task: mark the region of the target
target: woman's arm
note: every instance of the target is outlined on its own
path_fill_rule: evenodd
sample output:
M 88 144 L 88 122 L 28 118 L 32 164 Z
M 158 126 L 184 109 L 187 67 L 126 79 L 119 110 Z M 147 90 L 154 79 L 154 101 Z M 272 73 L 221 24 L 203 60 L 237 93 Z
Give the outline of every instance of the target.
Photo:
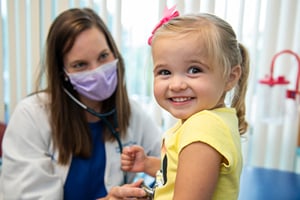
M 46 110 L 29 96 L 30 99 L 23 100 L 16 108 L 8 123 L 3 141 L 3 162 L 1 176 L 3 183 L 3 199 L 63 199 L 63 177 L 57 173 L 57 166 L 56 162 L 49 153 L 49 150 L 51 142 L 50 130 Z
M 141 179 L 134 183 L 130 184 L 126 184 L 122 186 L 118 186 L 112 187 L 107 196 L 103 198 L 97 199 L 100 200 L 107 200 L 128 199 L 133 199 L 137 198 L 141 200 L 143 200 L 143 197 L 145 197 L 144 199 L 146 200 L 146 194 L 144 190 L 140 188 L 141 183 L 142 185 L 143 180 Z

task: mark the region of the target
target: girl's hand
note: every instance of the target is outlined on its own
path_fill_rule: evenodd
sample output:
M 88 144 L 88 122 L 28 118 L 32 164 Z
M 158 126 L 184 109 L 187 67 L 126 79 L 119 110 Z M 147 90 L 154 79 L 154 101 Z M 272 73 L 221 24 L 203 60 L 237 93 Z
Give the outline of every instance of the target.
M 145 170 L 145 164 L 147 157 L 142 147 L 137 145 L 132 145 L 134 146 L 126 147 L 123 150 L 123 151 L 121 155 L 121 168 L 123 171 L 138 172 L 144 172 Z

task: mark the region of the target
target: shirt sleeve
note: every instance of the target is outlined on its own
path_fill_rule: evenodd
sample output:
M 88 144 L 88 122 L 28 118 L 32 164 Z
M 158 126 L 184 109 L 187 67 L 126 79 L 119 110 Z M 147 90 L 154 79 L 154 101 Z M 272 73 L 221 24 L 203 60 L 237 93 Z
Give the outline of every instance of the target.
M 63 199 L 63 181 L 55 172 L 54 162 L 53 158 L 49 153 L 50 137 L 48 120 L 44 109 L 39 104 L 33 104 L 27 100 L 23 101 L 19 103 L 9 121 L 3 140 L 3 162 L 1 175 L 3 186 L 3 195 L 4 199 Z
M 225 159 L 223 165 L 229 168 L 233 163 L 235 151 L 235 147 L 233 143 L 232 134 L 228 126 L 222 119 L 217 116 L 210 114 L 205 115 L 201 115 L 194 117 L 185 124 L 183 128 L 182 135 L 181 133 L 180 151 L 186 146 L 192 143 L 197 141 L 205 143 L 209 145 L 221 154 Z

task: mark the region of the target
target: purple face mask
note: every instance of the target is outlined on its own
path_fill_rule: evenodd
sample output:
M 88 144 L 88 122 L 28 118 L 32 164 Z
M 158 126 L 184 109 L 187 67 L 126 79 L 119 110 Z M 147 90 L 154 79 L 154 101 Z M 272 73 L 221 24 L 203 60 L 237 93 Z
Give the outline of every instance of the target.
M 104 100 L 108 98 L 112 95 L 115 90 L 117 86 L 117 65 L 118 59 L 100 66 L 92 70 L 88 71 L 79 72 L 73 73 L 66 73 L 70 80 L 75 90 L 80 94 L 88 98 L 96 101 L 100 101 Z

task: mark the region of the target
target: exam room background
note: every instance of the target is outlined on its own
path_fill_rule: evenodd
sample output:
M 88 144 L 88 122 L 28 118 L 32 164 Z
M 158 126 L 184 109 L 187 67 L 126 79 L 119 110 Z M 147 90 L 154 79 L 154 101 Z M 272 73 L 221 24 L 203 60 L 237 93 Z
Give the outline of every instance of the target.
M 47 33 L 50 25 L 54 18 L 64 10 L 73 7 L 91 7 L 102 17 L 111 30 L 125 60 L 126 66 L 126 78 L 128 90 L 131 97 L 139 100 L 151 114 L 156 121 L 165 129 L 169 127 L 174 123 L 174 119 L 158 107 L 152 95 L 152 65 L 150 53 L 150 48 L 147 44 L 147 40 L 153 28 L 158 22 L 165 6 L 171 7 L 176 4 L 178 9 L 181 14 L 196 12 L 206 12 L 213 13 L 227 20 L 233 27 L 237 34 L 238 40 L 248 48 L 251 60 L 251 70 L 249 86 L 247 97 L 247 119 L 250 124 L 250 129 L 242 139 L 244 159 L 245 164 L 272 168 L 276 168 L 299 172 L 296 150 L 298 143 L 293 140 L 289 146 L 289 150 L 283 155 L 282 150 L 286 149 L 277 139 L 273 145 L 276 149 L 267 146 L 269 131 L 258 129 L 257 117 L 259 112 L 258 108 L 260 103 L 272 97 L 258 93 L 260 86 L 259 81 L 270 73 L 271 60 L 275 54 L 285 49 L 289 49 L 300 55 L 300 1 L 295 0 L 155 0 L 0 0 L 0 7 L 0 94 L 0 121 L 7 122 L 17 103 L 33 90 L 36 74 L 42 54 Z M 296 83 L 297 61 L 291 56 L 285 55 L 276 61 L 274 77 L 281 75 L 291 82 L 286 88 L 293 89 Z M 277 99 L 276 95 L 270 100 L 270 104 L 276 104 Z M 282 137 L 283 131 L 274 134 L 274 138 Z M 291 158 L 288 165 L 284 165 L 286 157 Z

